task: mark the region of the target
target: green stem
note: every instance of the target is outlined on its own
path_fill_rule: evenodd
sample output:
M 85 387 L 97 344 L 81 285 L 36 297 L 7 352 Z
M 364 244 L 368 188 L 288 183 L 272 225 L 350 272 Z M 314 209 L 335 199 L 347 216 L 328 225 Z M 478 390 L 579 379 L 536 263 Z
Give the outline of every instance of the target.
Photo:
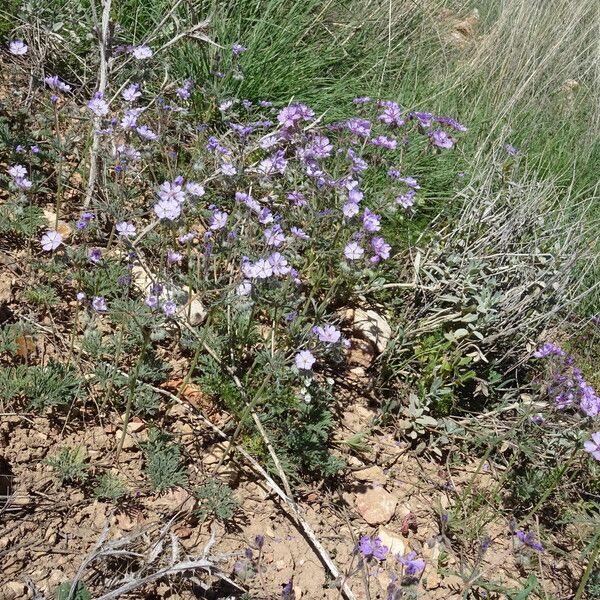
M 596 539 L 595 546 L 593 550 L 585 570 L 582 576 L 580 581 L 575 595 L 573 600 L 581 600 L 583 596 L 587 582 L 591 575 L 593 571 L 596 560 L 600 552 L 600 539 Z
M 143 344 L 134 371 L 133 376 L 129 378 L 128 396 L 125 414 L 123 422 L 123 428 L 121 436 L 119 440 L 116 452 L 115 462 L 118 462 L 119 456 L 123 446 L 127 432 L 127 427 L 129 422 L 133 400 L 135 393 L 137 381 L 148 343 L 150 338 L 149 331 L 144 329 L 143 334 Z

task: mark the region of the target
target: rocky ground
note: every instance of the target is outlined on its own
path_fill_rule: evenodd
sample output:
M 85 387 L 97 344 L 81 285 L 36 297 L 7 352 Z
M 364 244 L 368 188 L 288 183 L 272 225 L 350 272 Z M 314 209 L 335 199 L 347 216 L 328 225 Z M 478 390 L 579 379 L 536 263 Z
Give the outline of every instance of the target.
M 147 572 L 186 557 L 201 558 L 207 546 L 223 574 L 257 599 L 279 598 L 285 585 L 292 579 L 297 599 L 340 598 L 340 594 L 311 544 L 302 534 L 289 511 L 237 453 L 218 467 L 218 476 L 231 485 L 240 504 L 234 518 L 224 525 L 214 520 L 199 521 L 195 510 L 197 501 L 188 491 L 216 472 L 224 448 L 202 420 L 183 404 L 173 406 L 164 420 L 183 445 L 190 478 L 187 488 L 175 488 L 158 495 L 149 491 L 142 472 L 143 460 L 138 444 L 147 437 L 147 425 L 138 419 L 131 423 L 122 455 L 113 469 L 126 479 L 133 493 L 128 501 L 116 506 L 95 499 L 87 487 L 59 486 L 44 459 L 58 446 L 82 447 L 93 465 L 104 463 L 114 450 L 119 425 L 112 423 L 91 423 L 83 429 L 70 430 L 51 418 L 20 414 L 3 414 L 0 429 L 1 451 L 11 470 L 11 497 L 0 513 L 0 561 L 2 568 L 0 599 L 55 598 L 60 584 L 73 578 L 86 557 L 93 555 L 102 537 L 105 543 L 119 541 L 136 555 L 125 558 L 98 557 L 86 570 L 86 579 L 94 598 L 102 597 L 102 586 L 135 571 L 137 561 L 143 561 Z M 372 427 L 375 410 L 363 401 L 347 408 L 339 438 L 370 428 L 369 454 L 346 456 L 352 470 L 335 488 L 316 487 L 299 491 L 300 508 L 320 541 L 345 576 L 356 598 L 387 598 L 385 590 L 400 567 L 391 552 L 383 562 L 373 561 L 357 572 L 356 546 L 361 535 L 378 536 L 394 555 L 414 552 L 427 563 L 416 585 L 424 598 L 460 598 L 482 578 L 512 586 L 523 572 L 506 519 L 497 514 L 485 527 L 491 546 L 475 566 L 477 539 L 470 546 L 444 528 L 444 514 L 459 518 L 457 499 L 468 486 L 472 496 L 495 486 L 499 474 L 491 464 L 477 474 L 478 464 L 459 454 L 449 456 L 445 464 L 417 457 L 387 431 Z M 199 569 L 194 576 L 173 577 L 143 585 L 123 598 L 213 598 L 240 597 L 242 591 Z M 538 558 L 546 593 L 564 597 L 575 575 L 567 561 L 558 562 L 545 552 Z M 257 543 L 257 536 L 265 536 L 262 550 Z

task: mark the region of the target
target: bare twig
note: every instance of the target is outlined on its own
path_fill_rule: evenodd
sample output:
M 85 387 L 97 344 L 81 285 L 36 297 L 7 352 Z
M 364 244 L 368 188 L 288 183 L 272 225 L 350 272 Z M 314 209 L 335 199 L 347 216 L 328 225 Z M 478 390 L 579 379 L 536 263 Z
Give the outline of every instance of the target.
M 109 25 L 112 0 L 103 0 L 103 7 L 101 24 L 97 32 L 100 56 L 98 92 L 104 95 L 106 91 L 108 76 L 108 58 L 110 50 L 108 46 L 109 38 Z M 90 205 L 96 182 L 98 167 L 98 156 L 100 148 L 100 138 L 98 131 L 101 126 L 101 116 L 95 116 L 92 125 L 92 145 L 90 151 L 90 161 L 88 181 L 83 206 L 84 210 Z M 95 0 L 92 0 L 91 5 L 93 14 L 97 23 L 95 5 Z

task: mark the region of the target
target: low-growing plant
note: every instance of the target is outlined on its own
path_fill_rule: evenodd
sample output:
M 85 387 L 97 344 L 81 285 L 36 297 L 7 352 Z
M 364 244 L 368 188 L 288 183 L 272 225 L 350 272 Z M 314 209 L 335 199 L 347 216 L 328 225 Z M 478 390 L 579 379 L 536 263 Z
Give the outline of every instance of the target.
M 56 455 L 47 459 L 46 463 L 53 468 L 59 481 L 61 484 L 70 483 L 82 483 L 87 480 L 89 467 L 86 461 L 87 457 L 83 448 L 75 448 L 65 447 Z
M 119 476 L 107 471 L 98 477 L 94 490 L 94 494 L 97 498 L 113 502 L 117 502 L 127 496 L 129 492 L 127 485 Z
M 196 489 L 194 494 L 198 500 L 198 504 L 197 513 L 200 520 L 206 520 L 209 516 L 225 522 L 232 519 L 239 507 L 239 502 L 234 495 L 232 489 L 226 484 L 215 479 L 210 479 Z
M 72 366 L 51 361 L 45 366 L 30 366 L 22 365 L 14 367 L 0 367 L 0 398 L 7 400 L 24 399 L 29 409 L 43 410 L 53 407 L 68 405 L 82 392 L 83 383 Z
M 153 491 L 160 492 L 176 486 L 184 486 L 187 482 L 187 476 L 185 468 L 181 463 L 181 446 L 171 442 L 171 436 L 156 429 L 151 429 L 148 441 L 140 443 L 145 459 L 144 470 L 150 481 Z

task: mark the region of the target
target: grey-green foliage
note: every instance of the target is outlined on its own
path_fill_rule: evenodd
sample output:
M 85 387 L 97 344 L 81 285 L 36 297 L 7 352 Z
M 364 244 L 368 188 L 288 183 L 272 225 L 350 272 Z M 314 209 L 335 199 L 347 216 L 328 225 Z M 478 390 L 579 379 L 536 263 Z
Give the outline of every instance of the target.
M 232 518 L 239 506 L 239 502 L 235 497 L 231 488 L 227 485 L 216 480 L 212 479 L 202 485 L 196 490 L 195 495 L 199 501 L 198 514 L 200 519 L 203 520 L 211 516 L 216 518 L 221 521 L 226 521 Z
M 94 494 L 97 498 L 114 502 L 116 502 L 124 497 L 128 494 L 128 489 L 126 483 L 119 477 L 112 473 L 108 472 L 101 475 L 98 479 L 94 490 Z
M 152 428 L 148 441 L 141 444 L 142 449 L 145 457 L 145 465 L 144 470 L 150 481 L 153 490 L 159 492 L 177 486 L 181 486 L 187 484 L 187 475 L 184 467 L 181 463 L 181 445 L 171 442 L 171 436 Z
M 83 483 L 88 477 L 88 466 L 86 463 L 86 456 L 82 448 L 77 448 L 65 447 L 56 455 L 47 459 L 45 463 L 52 466 L 61 484 L 68 483 Z
M 36 206 L 24 205 L 15 202 L 11 202 L 0 206 L 0 234 L 5 235 L 11 234 L 29 238 L 35 234 L 40 227 L 47 223 L 40 208 Z
M 6 400 L 25 399 L 28 407 L 40 410 L 50 407 L 65 405 L 73 401 L 81 389 L 83 383 L 70 365 L 50 361 L 47 366 L 28 366 L 22 365 L 15 367 L 0 367 L 0 399 Z

